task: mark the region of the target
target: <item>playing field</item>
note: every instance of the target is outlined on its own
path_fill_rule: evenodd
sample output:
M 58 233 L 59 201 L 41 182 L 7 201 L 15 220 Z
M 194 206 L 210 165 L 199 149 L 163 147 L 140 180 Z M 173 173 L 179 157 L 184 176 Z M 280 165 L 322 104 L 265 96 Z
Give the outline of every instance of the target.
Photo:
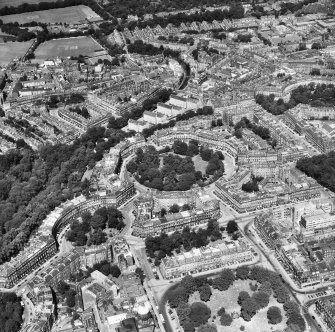
M 17 22 L 21 24 L 28 23 L 34 21 L 44 23 L 48 23 L 52 24 L 57 23 L 67 23 L 69 24 L 85 22 L 89 21 L 92 22 L 99 20 L 102 18 L 97 14 L 90 8 L 86 6 L 82 5 L 60 8 L 41 11 L 30 12 L 19 14 L 7 15 L 0 17 L 4 23 Z
M 25 3 L 32 4 L 36 4 L 42 1 L 40 0 L 0 0 L 0 9 L 7 6 L 10 7 L 17 7 L 22 4 Z M 43 2 L 53 2 L 56 0 L 43 0 Z
M 7 65 L 9 62 L 15 58 L 19 58 L 23 56 L 27 51 L 32 44 L 32 40 L 27 42 L 14 42 L 0 43 L 0 65 L 3 66 Z
M 48 41 L 41 44 L 35 51 L 35 61 L 39 62 L 43 61 L 47 59 L 62 58 L 66 58 L 71 56 L 86 55 L 92 54 L 94 51 L 98 51 L 103 49 L 101 45 L 94 40 L 93 38 L 89 37 L 75 37 L 69 38 L 59 39 Z

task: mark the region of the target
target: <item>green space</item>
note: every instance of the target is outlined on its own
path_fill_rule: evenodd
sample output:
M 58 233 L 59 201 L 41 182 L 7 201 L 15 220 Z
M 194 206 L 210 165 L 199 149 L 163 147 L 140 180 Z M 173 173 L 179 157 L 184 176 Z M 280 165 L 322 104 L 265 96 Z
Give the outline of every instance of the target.
M 306 323 L 301 314 L 300 307 L 296 302 L 292 301 L 288 290 L 280 276 L 274 272 L 258 266 L 240 266 L 236 270 L 224 269 L 219 275 L 212 278 L 185 276 L 168 294 L 168 302 L 171 308 L 175 308 L 178 315 L 179 321 L 185 332 L 205 332 L 211 327 L 210 331 L 234 332 L 238 331 L 257 332 L 267 332 L 273 330 L 289 332 L 302 332 L 306 330 Z
M 246 291 L 251 295 L 250 286 L 250 280 L 238 280 L 234 282 L 233 288 L 232 286 L 226 291 L 220 291 L 216 289 L 213 289 L 210 299 L 206 304 L 211 310 L 211 317 L 208 321 L 217 327 L 217 332 L 233 332 L 240 331 L 241 326 L 245 327 L 245 332 L 270 332 L 273 326 L 275 330 L 283 331 L 286 326 L 286 318 L 283 318 L 281 322 L 277 324 L 269 324 L 267 316 L 267 308 L 272 306 L 275 306 L 279 308 L 281 313 L 283 314 L 283 305 L 278 303 L 272 295 L 266 308 L 260 308 L 256 315 L 248 323 L 240 316 L 241 307 L 238 303 L 239 292 Z M 218 315 L 218 308 L 222 308 L 223 304 L 225 309 L 225 314 L 231 317 L 235 317 L 232 321 L 230 326 L 222 325 L 221 321 L 230 322 L 229 318 L 225 316 L 221 319 L 222 315 Z M 189 304 L 201 301 L 200 292 L 198 290 L 189 297 Z
M 192 140 L 188 144 L 177 139 L 172 146 L 172 153 L 169 153 L 171 148 L 167 147 L 159 151 L 154 146 L 149 146 L 144 150 L 138 149 L 136 153 L 136 157 L 127 164 L 127 170 L 134 175 L 137 180 L 142 184 L 148 187 L 160 190 L 169 191 L 183 191 L 188 190 L 195 184 L 201 186 L 205 184 L 208 176 L 213 180 L 215 180 L 222 176 L 224 171 L 224 166 L 222 161 L 224 157 L 220 151 L 214 151 L 199 145 L 198 141 Z M 197 163 L 197 169 L 194 162 L 194 161 Z M 206 177 L 203 176 L 205 172 Z
M 332 84 L 326 84 L 328 83 L 320 84 L 310 83 L 307 85 L 301 85 L 294 89 L 291 93 L 290 100 L 286 103 L 282 98 L 276 99 L 273 94 L 267 96 L 260 94 L 256 95 L 255 99 L 257 103 L 261 105 L 265 110 L 274 115 L 279 115 L 301 103 L 302 104 L 307 104 L 314 107 L 335 107 L 335 86 Z
M 40 62 L 46 60 L 46 59 L 65 58 L 73 56 L 86 55 L 92 54 L 96 51 L 102 50 L 102 46 L 98 43 L 91 37 L 80 36 L 82 37 L 76 37 L 60 39 L 50 40 L 43 43 L 39 45 L 35 51 L 35 56 L 34 61 Z
M 175 253 L 179 253 L 182 251 L 189 251 L 194 248 L 198 248 L 207 246 L 211 242 L 225 238 L 228 244 L 232 239 L 236 240 L 240 235 L 238 231 L 238 227 L 235 221 L 229 221 L 226 228 L 222 227 L 219 227 L 218 221 L 214 219 L 210 219 L 207 223 L 207 229 L 200 228 L 197 230 L 192 230 L 188 227 L 185 227 L 181 232 L 177 231 L 169 235 L 164 233 L 155 237 L 150 236 L 146 238 L 145 243 L 147 253 L 150 258 L 154 259 L 155 265 L 158 266 L 163 258 L 167 256 L 171 256 Z M 172 206 L 169 212 L 179 212 L 178 206 Z M 177 208 L 177 210 L 172 210 L 172 208 Z M 225 230 L 225 235 L 222 234 Z M 162 215 L 163 217 L 166 212 Z
M 99 16 L 86 6 L 79 5 L 65 8 L 61 8 L 45 10 L 40 11 L 28 12 L 20 14 L 6 15 L 1 17 L 1 19 L 5 24 L 10 23 L 17 22 L 20 24 L 27 24 L 25 23 L 35 22 L 48 24 L 63 23 L 71 24 L 83 22 L 89 18 L 95 17 L 99 18 Z
M 123 221 L 123 216 L 120 211 L 113 207 L 103 207 L 96 210 L 93 215 L 89 211 L 85 212 L 81 216 L 81 222 L 74 219 L 71 223 L 70 230 L 66 234 L 66 240 L 73 242 L 75 246 L 91 245 L 99 245 L 107 241 L 107 232 L 111 230 L 116 230 L 120 231 L 125 225 Z
M 23 322 L 22 320 L 23 308 L 21 304 L 21 298 L 17 297 L 15 293 L 0 293 L 0 326 L 1 326 L 0 330 L 4 332 L 14 332 L 19 331 Z
M 0 66 L 5 66 L 9 64 L 12 60 L 16 58 L 20 58 L 24 56 L 32 44 L 32 41 L 29 41 L 25 42 L 14 42 L 0 43 Z
M 332 151 L 327 154 L 324 154 L 307 158 L 303 158 L 298 161 L 296 167 L 303 172 L 309 176 L 315 179 L 318 183 L 334 192 L 335 192 L 335 152 Z

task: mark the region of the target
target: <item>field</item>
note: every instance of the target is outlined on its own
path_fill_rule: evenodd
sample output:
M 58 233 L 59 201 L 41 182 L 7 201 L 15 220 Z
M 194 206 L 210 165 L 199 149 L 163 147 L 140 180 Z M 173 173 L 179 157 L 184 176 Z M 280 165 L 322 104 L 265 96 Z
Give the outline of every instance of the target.
M 210 301 L 204 303 L 211 309 L 212 315 L 208 322 L 217 326 L 218 332 L 236 332 L 240 331 L 240 325 L 245 327 L 245 332 L 268 332 L 278 330 L 283 330 L 286 326 L 286 321 L 285 317 L 280 324 L 274 325 L 268 324 L 267 315 L 267 309 L 271 306 L 275 306 L 279 307 L 284 318 L 284 312 L 282 304 L 279 304 L 271 295 L 268 307 L 260 310 L 257 313 L 249 322 L 245 321 L 241 317 L 233 320 L 231 326 L 221 326 L 217 312 L 221 307 L 225 308 L 227 313 L 240 312 L 241 308 L 237 302 L 238 296 L 240 291 L 244 290 L 252 294 L 249 287 L 250 280 L 236 280 L 233 285 L 226 291 L 221 292 L 218 290 L 212 289 L 212 295 Z M 192 294 L 189 300 L 189 303 L 202 301 L 200 299 L 199 292 Z
M 6 6 L 11 7 L 17 7 L 22 4 L 25 3 L 32 4 L 36 4 L 42 1 L 40 0 L 0 0 L 0 9 L 6 7 Z M 56 0 L 43 0 L 43 2 L 53 2 Z
M 47 59 L 62 58 L 66 58 L 72 56 L 85 55 L 89 55 L 95 51 L 102 50 L 102 46 L 98 43 L 91 37 L 75 37 L 69 38 L 59 39 L 48 41 L 41 44 L 35 51 L 35 61 L 42 62 Z
M 12 59 L 22 57 L 27 51 L 32 44 L 32 40 L 27 42 L 14 42 L 0 43 L 0 65 L 3 66 L 7 65 Z
M 48 23 L 52 24 L 57 23 L 65 23 L 69 24 L 78 23 L 86 21 L 94 21 L 101 20 L 101 17 L 88 7 L 83 5 L 69 7 L 53 9 L 41 11 L 30 12 L 19 14 L 7 15 L 0 17 L 4 23 L 17 22 L 21 24 L 28 23 L 34 21 L 44 23 Z

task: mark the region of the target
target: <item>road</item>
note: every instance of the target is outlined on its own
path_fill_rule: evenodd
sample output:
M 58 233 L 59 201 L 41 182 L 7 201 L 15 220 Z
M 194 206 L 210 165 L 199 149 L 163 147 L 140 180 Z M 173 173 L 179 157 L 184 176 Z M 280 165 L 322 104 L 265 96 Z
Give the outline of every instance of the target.
M 264 249 L 256 240 L 255 237 L 250 235 L 249 230 L 250 225 L 254 222 L 251 220 L 244 226 L 243 231 L 246 237 L 253 243 L 255 247 L 257 247 L 259 251 L 261 251 L 263 255 L 267 260 L 273 269 L 273 270 L 284 277 L 281 272 L 280 270 L 279 272 L 276 266 L 269 257 L 267 252 Z M 323 332 L 316 322 L 309 314 L 307 309 L 303 307 L 303 314 L 306 321 L 308 325 L 309 329 L 310 332 Z M 295 301 L 301 305 L 302 305 L 301 301 L 298 298 L 296 294 L 297 290 L 291 286 L 290 280 L 286 280 L 286 285 Z M 315 291 L 311 291 L 310 294 L 315 293 Z M 301 291 L 298 292 L 305 293 L 307 292 Z

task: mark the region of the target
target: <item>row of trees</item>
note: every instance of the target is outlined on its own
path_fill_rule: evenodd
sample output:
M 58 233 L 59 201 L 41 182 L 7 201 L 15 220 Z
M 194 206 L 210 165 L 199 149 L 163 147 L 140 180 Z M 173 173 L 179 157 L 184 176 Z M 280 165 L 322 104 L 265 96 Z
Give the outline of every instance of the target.
M 113 207 L 103 207 L 96 210 L 93 215 L 88 211 L 84 212 L 81 216 L 82 222 L 77 221 L 79 220 L 74 220 L 71 224 L 70 230 L 66 234 L 66 238 L 77 246 L 90 245 L 98 245 L 102 243 L 106 242 L 107 238 L 106 233 L 102 231 L 108 226 L 110 228 L 120 230 L 124 227 L 123 216 L 120 211 Z
M 186 252 L 194 248 L 199 248 L 207 245 L 211 241 L 215 241 L 222 238 L 222 236 L 217 220 L 212 219 L 208 221 L 206 229 L 200 228 L 196 231 L 186 227 L 181 232 L 177 231 L 169 235 L 162 233 L 161 235 L 154 237 L 147 237 L 145 241 L 146 249 L 149 257 L 156 259 L 155 264 L 159 265 L 161 259 L 167 256 L 172 256 L 173 251 L 180 252 L 182 247 Z
M 203 22 L 201 21 L 213 22 L 214 20 L 221 21 L 225 19 L 239 19 L 244 17 L 244 9 L 241 3 L 236 2 L 231 4 L 229 10 L 223 10 L 219 9 L 211 11 L 207 10 L 200 11 L 193 13 L 184 13 L 172 14 L 164 17 L 160 17 L 156 16 L 150 20 L 134 22 L 129 22 L 126 26 L 127 28 L 132 30 L 136 28 L 144 28 L 148 26 L 150 27 L 154 27 L 158 25 L 165 27 L 169 24 L 174 24 L 172 25 L 178 26 L 182 23 Z
M 30 40 L 36 37 L 35 33 L 31 32 L 29 32 L 27 28 L 21 28 L 17 22 L 13 23 L 10 23 L 4 24 L 1 19 L 0 22 L 0 27 L 2 32 L 5 33 L 12 35 L 17 37 L 17 41 L 22 42 Z
M 205 106 L 205 107 L 197 109 L 196 111 L 190 110 L 182 114 L 178 114 L 175 119 L 176 120 L 170 120 L 168 123 L 155 125 L 145 129 L 142 131 L 142 135 L 146 138 L 152 135 L 153 135 L 156 130 L 164 129 L 174 127 L 176 123 L 176 122 L 189 120 L 197 116 L 201 116 L 212 115 L 214 112 L 213 108 L 208 106 Z
M 260 137 L 268 142 L 272 147 L 276 146 L 277 142 L 276 140 L 271 138 L 271 135 L 269 129 L 265 127 L 258 125 L 252 123 L 248 118 L 244 117 L 239 121 L 239 122 L 234 125 L 234 135 L 238 138 L 242 138 L 243 136 L 243 128 L 246 128 L 250 130 Z
M 289 109 L 294 107 L 299 104 L 306 104 L 310 105 L 314 107 L 333 107 L 335 104 L 335 86 L 332 84 L 319 84 L 311 83 L 307 85 L 302 85 L 294 89 L 291 93 L 290 99 L 287 103 L 281 98 L 275 100 L 275 96 L 272 94 L 267 96 L 260 94 L 256 95 L 255 99 L 257 103 L 261 105 L 265 110 L 274 115 L 278 115 L 282 114 Z

